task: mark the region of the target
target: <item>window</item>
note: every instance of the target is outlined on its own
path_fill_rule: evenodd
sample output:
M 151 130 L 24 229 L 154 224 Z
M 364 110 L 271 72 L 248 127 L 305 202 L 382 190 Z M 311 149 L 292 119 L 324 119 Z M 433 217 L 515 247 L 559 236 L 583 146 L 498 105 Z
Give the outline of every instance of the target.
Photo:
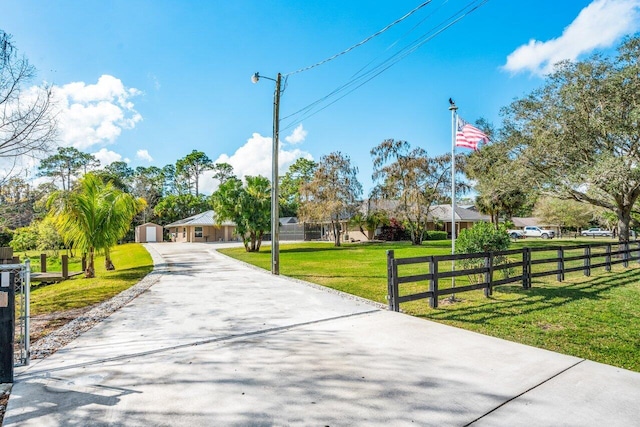
M 186 238 L 186 228 L 183 228 L 183 236 L 181 237 Z
M 202 227 L 195 227 L 195 237 L 198 238 L 202 238 L 203 236 L 203 231 Z

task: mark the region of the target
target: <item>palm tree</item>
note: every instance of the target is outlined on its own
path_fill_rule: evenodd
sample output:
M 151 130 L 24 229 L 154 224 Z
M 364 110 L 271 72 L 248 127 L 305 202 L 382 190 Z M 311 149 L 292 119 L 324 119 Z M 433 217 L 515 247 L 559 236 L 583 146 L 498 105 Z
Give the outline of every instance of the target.
M 110 258 L 110 248 L 116 244 L 118 240 L 123 237 L 129 228 L 133 217 L 143 209 L 146 204 L 143 199 L 139 199 L 117 188 L 110 182 L 104 182 L 96 175 L 88 172 L 73 191 L 59 191 L 54 193 L 48 201 L 49 214 L 62 237 L 67 245 L 71 243 L 89 257 L 85 273 L 85 278 L 95 277 L 94 256 L 96 250 L 105 250 L 105 268 L 111 271 L 115 268 Z

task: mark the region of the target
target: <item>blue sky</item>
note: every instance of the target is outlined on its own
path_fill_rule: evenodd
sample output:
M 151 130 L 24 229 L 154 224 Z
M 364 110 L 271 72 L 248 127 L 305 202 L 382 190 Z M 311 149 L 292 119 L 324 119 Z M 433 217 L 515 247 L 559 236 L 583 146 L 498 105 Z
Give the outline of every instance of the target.
M 422 0 L 364 1 L 253 0 L 217 1 L 155 0 L 87 1 L 3 0 L 0 25 L 39 71 L 34 84 L 46 82 L 55 86 L 58 99 L 61 145 L 71 145 L 100 157 L 103 163 L 125 159 L 132 167 L 171 164 L 195 149 L 203 151 L 213 160 L 230 162 L 239 176 L 261 174 L 270 178 L 273 82 L 264 80 L 252 85 L 250 77 L 255 72 L 271 77 L 291 72 L 330 57 L 369 36 L 421 4 Z M 371 188 L 371 148 L 387 138 L 401 139 L 426 149 L 431 156 L 450 151 L 451 125 L 448 98 L 456 100 L 460 116 L 471 123 L 482 116 L 499 126 L 501 108 L 541 85 L 552 63 L 561 59 L 582 59 L 597 50 L 608 50 L 640 28 L 640 0 L 489 1 L 354 92 L 311 116 L 298 115 L 282 121 L 280 167 L 283 173 L 297 157 L 318 158 L 333 151 L 345 152 L 359 169 L 365 192 Z M 412 41 L 427 34 L 463 7 L 482 1 L 434 0 L 401 23 L 357 49 L 316 68 L 289 76 L 280 107 L 283 118 L 327 95 L 359 72 L 391 57 Z M 210 192 L 216 183 L 208 175 L 201 179 L 201 187 Z

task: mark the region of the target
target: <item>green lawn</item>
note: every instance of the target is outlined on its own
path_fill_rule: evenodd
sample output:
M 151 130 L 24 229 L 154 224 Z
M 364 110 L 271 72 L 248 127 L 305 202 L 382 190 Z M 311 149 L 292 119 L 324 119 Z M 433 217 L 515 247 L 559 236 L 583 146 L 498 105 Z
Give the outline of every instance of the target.
M 565 282 L 559 283 L 552 277 L 534 280 L 532 289 L 524 290 L 518 286 L 504 286 L 495 288 L 492 298 L 484 298 L 482 291 L 473 291 L 455 295 L 460 300 L 450 304 L 442 297 L 438 309 L 430 309 L 427 300 L 401 304 L 402 310 L 413 315 L 498 337 L 634 370 L 640 372 L 640 270 L 638 263 L 632 262 L 629 269 L 618 266 L 609 274 L 601 268 L 593 271 L 591 277 L 587 278 L 578 273 L 567 274 Z M 346 244 L 339 248 L 326 243 L 281 244 L 280 249 L 280 270 L 281 274 L 326 286 L 386 304 L 386 250 L 393 249 L 396 257 L 405 257 L 446 254 L 450 253 L 450 241 L 426 242 L 422 247 L 413 247 L 407 243 Z M 220 251 L 230 256 L 266 269 L 270 268 L 270 250 L 266 247 L 259 253 L 246 253 L 243 248 L 225 249 Z M 610 242 L 612 240 L 588 239 L 525 240 L 512 244 L 513 249 L 524 246 L 567 245 Z M 463 285 L 466 279 L 458 279 Z
M 149 254 L 141 244 L 125 244 L 114 247 L 111 254 L 116 270 L 107 272 L 104 268 L 104 256 L 99 256 L 95 258 L 96 278 L 86 279 L 81 275 L 68 280 L 53 284 L 34 287 L 31 292 L 31 314 L 36 315 L 90 306 L 104 301 L 137 283 L 153 269 L 153 263 Z M 80 259 L 70 260 L 70 271 L 80 271 Z M 55 271 L 52 267 L 51 271 Z

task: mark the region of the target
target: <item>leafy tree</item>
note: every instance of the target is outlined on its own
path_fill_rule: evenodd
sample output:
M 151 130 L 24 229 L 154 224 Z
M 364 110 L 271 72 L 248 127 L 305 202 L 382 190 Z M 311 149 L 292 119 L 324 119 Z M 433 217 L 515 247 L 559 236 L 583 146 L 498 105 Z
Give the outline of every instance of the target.
M 400 219 L 411 234 L 411 240 L 414 245 L 421 245 L 426 232 L 428 217 L 432 205 L 439 202 L 450 201 L 451 175 L 451 154 L 431 158 L 423 148 L 412 148 L 408 142 L 388 139 L 372 149 L 374 172 L 372 178 L 377 183 L 372 193 L 373 197 L 392 202 L 387 210 L 389 216 Z M 465 192 L 468 186 L 463 182 L 456 182 L 456 192 Z M 464 164 L 462 155 L 455 160 L 459 169 Z
M 242 238 L 246 252 L 255 252 L 259 251 L 264 233 L 270 229 L 271 187 L 269 180 L 261 176 L 245 176 L 246 185 L 243 186 L 242 181 L 234 177 L 228 179 L 212 194 L 211 199 L 218 223 L 228 220 L 236 224 L 235 233 Z
M 571 199 L 559 199 L 551 197 L 543 197 L 538 200 L 535 206 L 533 213 L 536 217 L 542 219 L 545 223 L 557 225 L 563 228 L 565 227 L 579 229 L 588 226 L 590 222 L 594 219 L 596 208 L 584 204 Z
M 20 156 L 38 154 L 46 151 L 54 139 L 56 132 L 56 124 L 52 109 L 52 94 L 51 87 L 26 87 L 35 75 L 35 70 L 24 56 L 19 55 L 10 35 L 0 29 L 0 158 L 10 159 L 15 162 Z
M 36 221 L 31 225 L 37 227 L 38 240 L 37 245 L 37 249 L 41 251 L 52 250 L 56 252 L 56 256 L 58 250 L 64 247 L 63 239 L 57 231 L 53 222 L 49 216 L 40 221 Z
M 176 182 L 176 173 L 174 165 L 169 164 L 164 166 L 161 170 L 163 179 L 163 195 L 173 194 L 177 194 L 179 193 Z
M 301 201 L 300 190 L 302 184 L 310 182 L 313 177 L 314 172 L 317 167 L 317 163 L 311 160 L 303 158 L 298 158 L 289 168 L 285 175 L 281 178 L 279 186 L 280 208 L 282 216 L 297 216 Z
M 176 162 L 176 166 L 175 171 L 177 176 L 183 178 L 189 191 L 195 190 L 195 195 L 199 196 L 199 178 L 205 171 L 213 169 L 214 167 L 213 163 L 204 152 L 193 150 L 191 153 Z
M 358 228 L 361 233 L 366 234 L 367 238 L 370 240 L 374 238 L 374 234 L 377 228 L 382 225 L 389 225 L 389 219 L 385 212 L 381 211 L 371 211 L 366 213 L 358 212 L 350 219 L 349 224 Z
M 33 220 L 34 214 L 34 195 L 29 184 L 19 177 L 12 177 L 5 181 L 0 186 L 0 225 L 13 229 L 26 226 Z
M 535 191 L 526 175 L 526 169 L 521 168 L 511 154 L 508 145 L 501 141 L 493 139 L 492 143 L 485 145 L 479 150 L 472 153 L 468 156 L 464 168 L 465 174 L 476 182 L 475 189 L 478 194 L 476 198 L 476 205 L 481 212 L 491 216 L 492 223 L 497 227 L 499 220 L 503 216 L 510 220 L 517 213 L 522 214 L 531 208 L 531 201 L 535 196 Z
M 339 152 L 335 152 L 322 157 L 316 167 L 311 181 L 302 185 L 301 189 L 302 199 L 299 211 L 300 217 L 305 221 L 330 222 L 334 238 L 334 246 L 340 246 L 340 222 L 348 220 L 357 210 L 358 200 L 362 193 L 362 186 L 357 178 L 358 169 L 352 165 L 349 157 Z
M 38 230 L 36 225 L 30 225 L 18 228 L 14 230 L 11 242 L 9 244 L 13 249 L 16 252 L 32 250 L 36 249 L 38 242 Z
M 72 244 L 83 253 L 87 254 L 88 260 L 85 277 L 95 277 L 94 257 L 96 250 L 105 250 L 105 268 L 111 271 L 115 268 L 110 257 L 110 248 L 116 244 L 118 240 L 124 236 L 130 227 L 132 218 L 144 207 L 144 201 L 118 189 L 110 182 L 106 183 L 93 174 L 88 173 L 81 179 L 77 188 L 73 191 L 58 191 L 50 197 L 48 205 L 50 210 L 49 215 L 66 244 Z
M 159 218 L 162 226 L 176 221 L 202 212 L 210 209 L 210 202 L 205 196 L 201 195 L 197 196 L 190 194 L 181 194 L 177 195 L 171 194 L 161 199 L 154 208 L 154 214 Z
M 88 168 L 98 167 L 99 162 L 94 156 L 80 151 L 73 147 L 59 147 L 57 153 L 42 160 L 38 168 L 39 172 L 39 176 L 43 176 L 50 177 L 54 179 L 60 179 L 63 190 L 70 190 L 72 178 L 77 177 L 82 170 L 85 174 Z
M 235 177 L 233 169 L 233 166 L 227 163 L 217 163 L 213 165 L 214 174 L 213 178 L 217 180 L 222 184 L 224 184 L 228 180 Z
M 162 169 L 154 166 L 148 167 L 137 167 L 131 178 L 131 191 L 135 196 L 143 198 L 148 203 L 141 215 L 143 217 L 138 219 L 143 223 L 154 220 L 155 216 L 154 210 L 156 206 L 161 200 L 164 194 L 165 189 L 164 185 L 165 181 L 165 177 Z
M 597 55 L 579 63 L 561 62 L 547 79 L 544 86 L 522 99 L 517 100 L 505 109 L 505 134 L 518 156 L 518 163 L 532 172 L 533 182 L 547 193 L 562 198 L 569 198 L 613 211 L 617 214 L 620 240 L 628 240 L 631 214 L 640 194 L 640 128 L 638 124 L 640 97 L 640 36 L 625 40 L 619 47 L 617 55 L 612 57 Z
M 97 170 L 92 173 L 100 177 L 106 182 L 111 181 L 115 186 L 123 191 L 132 192 L 132 181 L 134 174 L 134 170 L 128 166 L 127 162 L 117 161 L 109 164 L 101 170 Z

